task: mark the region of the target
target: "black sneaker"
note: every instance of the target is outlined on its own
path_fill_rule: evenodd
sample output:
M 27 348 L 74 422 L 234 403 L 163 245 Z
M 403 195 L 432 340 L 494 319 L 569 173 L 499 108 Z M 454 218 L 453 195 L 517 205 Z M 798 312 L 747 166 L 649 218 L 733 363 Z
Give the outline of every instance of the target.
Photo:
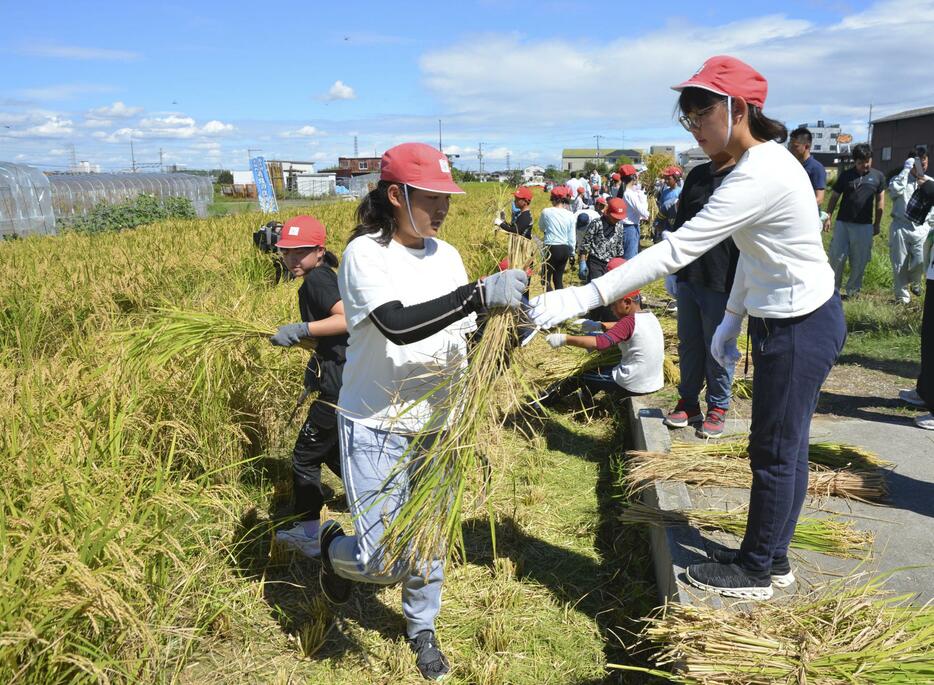
M 436 640 L 434 630 L 423 630 L 417 634 L 415 638 L 408 640 L 409 646 L 416 655 L 416 664 L 422 676 L 429 680 L 441 680 L 447 675 L 450 669 L 448 660 L 440 650 Z
M 723 596 L 754 600 L 766 600 L 771 598 L 773 593 L 772 585 L 768 575 L 757 577 L 752 575 L 736 563 L 727 564 L 719 563 L 704 563 L 689 566 L 686 571 L 687 580 L 696 587 L 717 593 Z
M 790 563 L 787 556 L 773 560 L 770 575 L 771 582 L 775 587 L 782 588 L 790 586 L 795 580 Z M 717 549 L 710 552 L 708 555 L 711 560 L 724 564 L 733 564 L 738 562 L 739 554 L 739 550 L 735 549 Z
M 319 571 L 319 584 L 322 592 L 327 600 L 331 603 L 337 605 L 345 604 L 349 600 L 352 590 L 352 582 L 337 575 L 330 562 L 329 549 L 331 543 L 335 538 L 343 536 L 344 532 L 340 524 L 332 520 L 325 523 L 321 526 L 319 534 L 321 561 L 321 567 Z

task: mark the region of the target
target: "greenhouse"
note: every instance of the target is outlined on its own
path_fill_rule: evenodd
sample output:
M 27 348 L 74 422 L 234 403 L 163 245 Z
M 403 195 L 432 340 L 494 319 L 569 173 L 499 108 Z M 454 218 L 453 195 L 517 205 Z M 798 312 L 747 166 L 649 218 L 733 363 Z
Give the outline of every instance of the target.
M 0 162 L 0 236 L 5 237 L 56 233 L 55 222 L 86 214 L 99 203 L 118 204 L 130 201 L 140 194 L 150 194 L 161 200 L 171 197 L 184 197 L 190 200 L 197 215 L 201 217 L 207 216 L 207 208 L 213 197 L 213 183 L 210 177 L 185 174 L 141 173 L 113 174 L 88 173 L 84 174 L 59 174 L 48 176 L 33 167 Z

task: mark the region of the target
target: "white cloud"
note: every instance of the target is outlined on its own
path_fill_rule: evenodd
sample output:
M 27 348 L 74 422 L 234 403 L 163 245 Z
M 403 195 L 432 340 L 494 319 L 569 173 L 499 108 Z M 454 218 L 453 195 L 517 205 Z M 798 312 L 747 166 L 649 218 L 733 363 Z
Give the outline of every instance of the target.
M 335 100 L 348 100 L 355 99 L 356 95 L 354 90 L 351 86 L 344 84 L 341 80 L 337 80 L 323 97 L 323 99 L 332 101 Z
M 15 138 L 60 138 L 70 136 L 74 133 L 74 125 L 71 120 L 62 118 L 58 116 L 47 117 L 42 123 L 23 129 L 14 129 L 10 131 L 8 135 Z
M 32 56 L 81 60 L 134 60 L 139 58 L 140 54 L 133 51 L 66 45 L 50 42 L 31 42 L 20 45 L 15 51 L 21 54 Z
M 99 119 L 114 118 L 129 118 L 142 113 L 143 107 L 131 107 L 126 105 L 121 101 L 115 101 L 112 105 L 93 108 L 88 111 L 88 116 Z
M 234 125 L 215 120 L 211 120 L 202 126 L 198 126 L 196 120 L 192 117 L 174 113 L 163 116 L 147 117 L 140 120 L 137 127 L 122 127 L 109 134 L 101 131 L 93 132 L 92 137 L 107 143 L 119 143 L 126 142 L 131 138 L 135 140 L 150 139 L 194 139 L 205 136 L 210 137 L 226 134 L 235 130 Z
M 219 135 L 232 132 L 235 128 L 232 124 L 228 124 L 217 120 L 208 121 L 202 128 L 200 131 L 206 135 Z
M 306 125 L 294 130 L 281 132 L 280 137 L 286 138 L 301 137 L 310 137 L 322 134 L 315 126 Z
M 113 126 L 113 121 L 108 119 L 104 119 L 86 118 L 80 125 L 84 128 L 107 128 Z

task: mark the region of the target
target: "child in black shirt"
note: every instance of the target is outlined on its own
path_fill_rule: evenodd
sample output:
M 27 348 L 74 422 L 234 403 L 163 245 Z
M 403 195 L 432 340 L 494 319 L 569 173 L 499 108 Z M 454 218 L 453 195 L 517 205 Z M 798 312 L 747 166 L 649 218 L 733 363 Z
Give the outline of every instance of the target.
M 272 344 L 286 347 L 296 344 L 305 338 L 314 338 L 317 346 L 306 367 L 304 385 L 307 390 L 319 393 L 310 407 L 293 449 L 293 488 L 296 522 L 291 529 L 277 531 L 277 540 L 294 547 L 309 558 L 320 555 L 319 526 L 323 497 L 320 481 L 322 464 L 327 464 L 336 475 L 341 476 L 335 408 L 338 400 L 348 338 L 345 317 L 335 271 L 338 259 L 325 249 L 326 231 L 323 225 L 311 216 L 296 216 L 284 223 L 280 240 L 276 243 L 289 271 L 304 279 L 298 294 L 302 322 L 282 325 L 270 340 Z

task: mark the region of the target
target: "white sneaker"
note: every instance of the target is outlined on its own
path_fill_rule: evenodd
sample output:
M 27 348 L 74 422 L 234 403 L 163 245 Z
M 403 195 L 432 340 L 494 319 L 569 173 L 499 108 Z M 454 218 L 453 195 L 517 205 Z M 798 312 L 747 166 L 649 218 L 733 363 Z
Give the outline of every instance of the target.
M 900 389 L 898 393 L 899 399 L 912 405 L 924 407 L 926 404 L 916 391 L 916 389 Z
M 934 430 L 934 414 L 928 413 L 928 414 L 916 417 L 914 420 L 915 425 L 920 428 L 927 430 Z
M 301 522 L 296 523 L 292 528 L 285 530 L 279 530 L 275 533 L 277 542 L 290 546 L 301 553 L 305 556 L 311 558 L 316 558 L 320 556 L 320 544 L 318 532 L 318 521 L 314 521 L 314 535 L 309 536 L 306 531 L 305 524 Z

